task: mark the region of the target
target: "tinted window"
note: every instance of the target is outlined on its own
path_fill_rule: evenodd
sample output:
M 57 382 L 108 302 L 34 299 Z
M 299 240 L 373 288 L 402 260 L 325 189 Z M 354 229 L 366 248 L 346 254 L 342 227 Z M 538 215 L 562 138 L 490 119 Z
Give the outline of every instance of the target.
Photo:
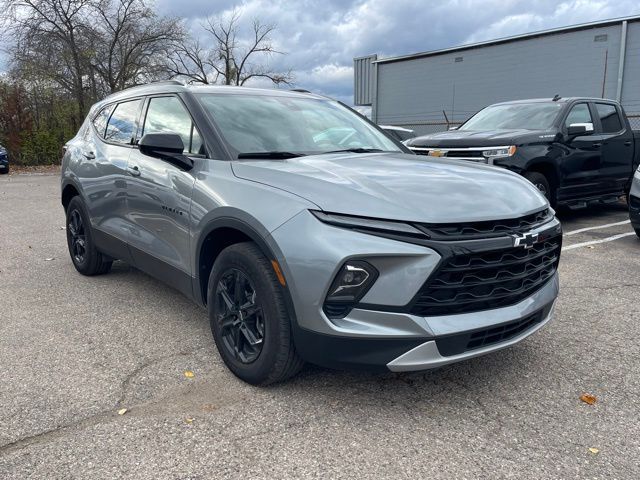
M 315 154 L 330 151 L 359 148 L 376 149 L 388 151 L 399 151 L 398 147 L 388 138 L 357 115 L 341 105 L 337 102 L 302 96 L 295 96 L 232 94 L 227 95 L 201 94 L 200 98 L 203 106 L 210 114 L 219 127 L 226 142 L 239 153 L 252 153 L 282 151 L 306 154 Z
M 619 116 L 616 107 L 613 105 L 608 104 L 596 103 L 596 107 L 601 124 L 603 133 L 613 133 L 618 132 L 623 129 L 623 127 Z
M 136 121 L 141 103 L 141 99 L 118 104 L 110 118 L 107 126 L 105 140 L 126 144 L 130 144 L 136 130 Z
M 100 136 L 104 138 L 106 125 L 110 115 L 112 108 L 112 106 L 105 107 L 94 117 L 93 124 L 97 132 Z
M 186 152 L 196 154 L 201 153 L 202 142 L 199 134 L 193 124 L 190 115 L 177 97 L 158 97 L 150 100 L 143 129 L 143 135 L 149 133 L 174 133 L 181 136 Z
M 582 123 L 588 123 L 593 124 L 593 122 L 588 105 L 584 103 L 581 103 L 574 106 L 569 113 L 565 121 L 565 127 L 569 127 L 571 124 Z
M 537 102 L 533 103 L 505 104 L 489 106 L 476 114 L 460 127 L 459 130 L 472 130 L 481 131 L 509 129 L 545 130 L 552 127 L 561 107 L 557 102 Z

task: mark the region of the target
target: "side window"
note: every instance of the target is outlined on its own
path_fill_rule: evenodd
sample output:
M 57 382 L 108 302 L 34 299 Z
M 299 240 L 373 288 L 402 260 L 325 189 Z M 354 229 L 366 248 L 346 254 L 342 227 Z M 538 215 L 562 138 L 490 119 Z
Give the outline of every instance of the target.
M 100 137 L 104 138 L 105 134 L 106 125 L 110 114 L 112 110 L 112 106 L 106 106 L 95 116 L 93 120 L 93 124 L 97 132 Z
M 180 135 L 183 141 L 185 153 L 196 154 L 203 153 L 202 146 L 202 141 L 199 133 L 195 127 L 189 114 L 181 102 L 177 97 L 157 97 L 150 99 L 144 124 L 142 135 L 149 133 L 174 133 Z
M 580 123 L 579 124 L 589 123 L 593 126 L 593 121 L 591 115 L 588 104 L 584 103 L 579 103 L 574 106 L 569 113 L 565 121 L 565 127 L 568 127 L 572 124 Z
M 105 139 L 109 141 L 126 144 L 130 144 L 136 130 L 136 121 L 142 100 L 134 100 L 121 103 L 117 105 L 110 118 L 107 125 Z
M 596 108 L 601 124 L 603 133 L 615 133 L 621 131 L 623 128 L 618 112 L 615 106 L 610 104 L 596 103 Z

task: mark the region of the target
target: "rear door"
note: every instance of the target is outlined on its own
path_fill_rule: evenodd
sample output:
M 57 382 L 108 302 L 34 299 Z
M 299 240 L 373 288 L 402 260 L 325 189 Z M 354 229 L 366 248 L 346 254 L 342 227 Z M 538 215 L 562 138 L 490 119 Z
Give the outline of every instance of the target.
M 133 149 L 129 159 L 128 220 L 132 227 L 129 242 L 136 266 L 191 296 L 190 227 L 190 202 L 195 179 L 192 174 L 164 160 L 144 155 L 137 148 Z M 199 134 L 186 108 L 177 95 L 150 96 L 144 106 L 139 139 L 147 133 L 176 133 L 182 137 L 186 156 L 202 157 L 203 145 Z
M 143 103 L 140 98 L 121 102 L 104 107 L 92 120 L 92 126 L 89 130 L 83 152 L 84 160 L 78 174 L 80 176 L 94 230 L 95 241 L 100 250 L 114 257 L 131 262 L 127 241 L 129 233 L 126 217 L 127 171 L 128 161 L 137 127 L 137 120 Z
M 633 164 L 634 145 L 633 132 L 627 128 L 620 107 L 612 103 L 600 102 L 594 102 L 594 114 L 596 118 L 599 137 L 602 145 L 601 172 L 604 192 L 622 193 L 633 171 L 632 162 Z
M 580 102 L 573 105 L 566 114 L 562 127 L 565 134 L 569 125 L 583 125 L 592 130 L 594 134 L 580 136 L 567 140 L 564 145 L 565 152 L 560 161 L 561 183 L 558 200 L 568 200 L 587 197 L 598 193 L 601 188 L 601 149 L 601 139 L 595 135 L 595 123 L 588 102 Z

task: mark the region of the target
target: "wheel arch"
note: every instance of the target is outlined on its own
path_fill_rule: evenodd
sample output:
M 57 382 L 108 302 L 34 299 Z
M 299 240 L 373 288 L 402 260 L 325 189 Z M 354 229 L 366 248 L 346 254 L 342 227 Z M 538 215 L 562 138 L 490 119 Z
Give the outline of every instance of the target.
M 61 192 L 61 202 L 65 211 L 73 197 L 81 195 L 81 189 L 75 182 L 70 179 L 65 179 L 62 185 Z
M 275 261 L 279 263 L 282 257 L 276 245 L 270 245 L 265 239 L 265 235 L 260 233 L 257 228 L 242 220 L 230 217 L 223 217 L 210 220 L 203 229 L 196 243 L 195 254 L 196 265 L 193 289 L 195 299 L 203 306 L 207 306 L 207 296 L 209 276 L 214 263 L 219 254 L 227 247 L 240 242 L 250 241 L 257 245 L 260 250 L 270 262 Z M 288 313 L 297 326 L 297 317 L 288 285 L 285 279 L 285 285 L 281 285 Z

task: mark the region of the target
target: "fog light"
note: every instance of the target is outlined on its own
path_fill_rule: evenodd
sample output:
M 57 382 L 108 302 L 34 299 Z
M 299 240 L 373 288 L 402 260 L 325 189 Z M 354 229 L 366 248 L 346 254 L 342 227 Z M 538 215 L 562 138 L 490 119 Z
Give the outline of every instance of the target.
M 329 289 L 325 303 L 325 312 L 332 318 L 344 317 L 350 310 L 367 292 L 378 277 L 378 271 L 371 265 L 365 261 L 352 260 L 345 263 L 340 269 L 332 283 Z

